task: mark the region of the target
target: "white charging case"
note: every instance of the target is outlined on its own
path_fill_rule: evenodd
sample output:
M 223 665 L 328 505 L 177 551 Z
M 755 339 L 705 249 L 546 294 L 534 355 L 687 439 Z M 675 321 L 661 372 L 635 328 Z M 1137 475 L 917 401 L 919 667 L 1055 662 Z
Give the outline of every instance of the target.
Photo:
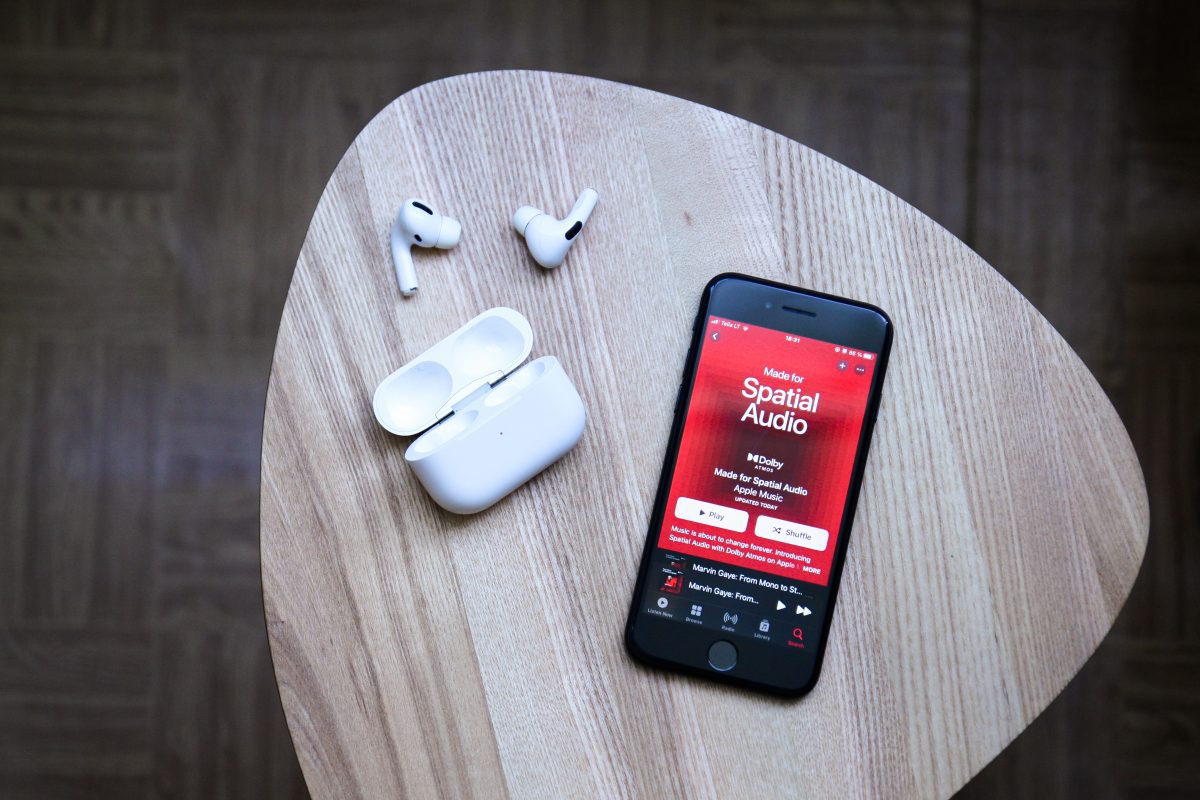
M 373 409 L 378 422 L 391 433 L 406 436 L 424 432 L 406 448 L 405 459 L 429 494 L 441 507 L 458 514 L 476 513 L 495 503 L 568 452 L 581 437 L 586 416 L 583 404 L 573 384 L 554 355 L 541 357 L 517 369 L 531 351 L 533 336 L 529 322 L 515 310 L 499 306 L 481 314 L 383 380 L 374 392 Z

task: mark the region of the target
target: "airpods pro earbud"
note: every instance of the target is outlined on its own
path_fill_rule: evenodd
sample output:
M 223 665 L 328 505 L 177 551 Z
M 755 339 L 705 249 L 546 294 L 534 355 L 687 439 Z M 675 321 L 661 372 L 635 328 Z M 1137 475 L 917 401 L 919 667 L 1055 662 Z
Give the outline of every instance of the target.
M 391 230 L 391 248 L 394 265 L 401 292 L 405 295 L 412 295 L 417 289 L 417 280 L 411 252 L 412 245 L 428 248 L 450 249 L 458 244 L 461 233 L 461 225 L 455 219 L 438 214 L 428 205 L 418 199 L 407 199 L 398 212 Z
M 598 201 L 598 192 L 588 187 L 581 194 L 566 218 L 558 220 L 531 206 L 523 206 L 514 213 L 512 223 L 517 232 L 525 238 L 531 255 L 537 263 L 546 268 L 554 268 L 561 265 L 566 255 Z

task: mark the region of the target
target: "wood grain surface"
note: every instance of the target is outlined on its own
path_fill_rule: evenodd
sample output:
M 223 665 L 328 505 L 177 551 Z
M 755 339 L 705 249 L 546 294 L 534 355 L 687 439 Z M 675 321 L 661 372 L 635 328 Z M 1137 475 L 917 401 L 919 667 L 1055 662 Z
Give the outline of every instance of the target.
M 806 147 L 713 109 L 629 86 L 564 75 L 507 72 L 468 75 L 421 86 L 385 108 L 356 139 L 329 180 L 300 253 L 278 336 L 266 410 L 262 464 L 262 564 L 269 637 L 285 712 L 309 787 L 316 797 L 495 796 L 949 795 L 996 755 L 1064 687 L 1104 636 L 1126 597 L 1146 547 L 1147 507 L 1141 472 L 1124 428 L 1096 381 L 1052 327 L 999 275 L 947 231 L 880 187 Z M 889 311 L 898 332 L 821 681 L 808 698 L 789 703 L 634 666 L 622 649 L 621 632 L 668 429 L 673 395 L 700 289 L 712 274 L 729 268 L 865 300 Z M 501 303 L 522 311 L 535 328 L 534 356 L 555 354 L 575 381 L 590 413 L 583 440 L 566 458 L 489 511 L 463 519 L 434 506 L 403 463 L 405 441 L 386 434 L 372 419 L 369 396 L 381 378 L 481 310 Z M 462 242 L 455 251 L 416 253 L 421 292 L 401 299 L 388 259 L 385 236 L 397 204 L 414 194 L 464 222 Z M 545 272 L 533 263 L 507 219 L 524 202 L 561 214 L 585 184 L 599 189 L 600 205 L 562 269 Z

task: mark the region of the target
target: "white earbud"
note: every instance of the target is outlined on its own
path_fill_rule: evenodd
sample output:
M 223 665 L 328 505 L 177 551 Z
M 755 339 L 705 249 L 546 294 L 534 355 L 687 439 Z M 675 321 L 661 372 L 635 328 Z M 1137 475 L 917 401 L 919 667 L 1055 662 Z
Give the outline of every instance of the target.
M 514 213 L 512 223 L 517 232 L 525 238 L 531 255 L 537 263 L 546 268 L 554 268 L 561 265 L 566 255 L 598 201 L 598 192 L 588 187 L 581 194 L 566 218 L 558 220 L 531 206 L 523 206 Z
M 412 245 L 428 248 L 450 249 L 458 244 L 461 233 L 461 225 L 455 219 L 438 214 L 428 205 L 418 199 L 407 199 L 398 212 L 391 230 L 391 248 L 394 265 L 401 292 L 405 295 L 412 295 L 417 289 L 417 280 L 411 252 Z

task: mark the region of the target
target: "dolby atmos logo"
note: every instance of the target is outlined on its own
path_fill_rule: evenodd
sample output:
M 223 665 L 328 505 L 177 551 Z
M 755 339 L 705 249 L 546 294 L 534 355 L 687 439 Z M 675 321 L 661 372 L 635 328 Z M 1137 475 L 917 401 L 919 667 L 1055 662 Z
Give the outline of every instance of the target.
M 770 457 L 754 453 L 747 453 L 747 461 L 752 462 L 771 471 L 775 471 L 783 466 L 784 462 L 778 460 Z

